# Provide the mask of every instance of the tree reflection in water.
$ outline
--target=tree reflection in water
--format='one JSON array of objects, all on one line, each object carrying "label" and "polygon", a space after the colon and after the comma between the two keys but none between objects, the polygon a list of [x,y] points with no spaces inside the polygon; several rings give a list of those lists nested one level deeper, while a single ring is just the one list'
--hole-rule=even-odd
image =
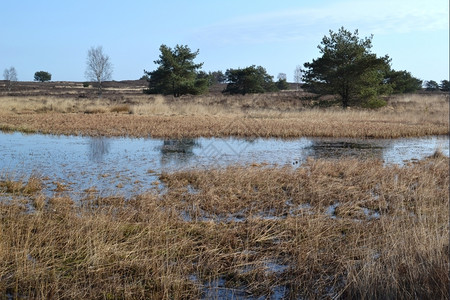
[{"label": "tree reflection in water", "polygon": [[367,140],[355,140],[317,139],[313,139],[311,145],[306,148],[307,152],[307,156],[313,157],[317,159],[323,158],[330,159],[350,158],[369,159],[378,159],[383,160],[383,150],[388,145],[381,145],[375,141]]},{"label": "tree reflection in water", "polygon": [[194,139],[165,139],[160,149],[161,151],[161,166],[178,166],[182,167],[184,165],[195,156],[194,152],[194,148],[201,147],[199,143]]},{"label": "tree reflection in water", "polygon": [[104,160],[104,156],[108,154],[110,150],[110,139],[103,137],[93,137],[89,138],[89,157],[91,161],[97,162],[101,162]]}]

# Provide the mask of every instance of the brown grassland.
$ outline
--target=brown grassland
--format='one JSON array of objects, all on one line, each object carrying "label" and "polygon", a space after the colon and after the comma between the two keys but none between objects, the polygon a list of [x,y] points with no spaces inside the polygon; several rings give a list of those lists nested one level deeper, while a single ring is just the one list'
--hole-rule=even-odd
[{"label": "brown grassland", "polygon": [[318,99],[312,95],[301,91],[290,91],[258,95],[230,96],[214,93],[203,96],[187,96],[179,98],[143,95],[140,88],[108,88],[101,99],[96,98],[94,89],[88,90],[91,94],[85,95],[82,88],[48,87],[44,90],[34,89],[0,95],[0,129],[6,131],[38,132],[51,134],[156,137],[174,138],[189,137],[251,136],[292,138],[305,136],[328,137],[390,138],[449,134],[449,95],[435,94],[420,94],[391,97],[386,107],[375,110],[353,109],[343,110],[337,106],[322,108],[332,103],[326,99]]},{"label": "brown grassland", "polygon": [[[299,167],[275,167],[257,164],[222,168],[188,170],[159,174],[160,185],[151,192],[130,197],[101,197],[93,191],[86,191],[81,200],[71,199],[62,189],[51,195],[46,193],[44,180],[37,175],[15,181],[0,172],[0,299],[201,299],[241,298],[260,299],[275,296],[290,299],[449,299],[449,158],[437,150],[433,156],[401,166],[384,164],[378,160],[341,159],[337,160],[309,159]],[[390,97],[387,106],[377,110],[351,109],[345,110],[331,105],[332,101],[297,91],[258,95],[226,96],[216,93],[203,96],[170,97],[143,95],[141,82],[109,83],[101,99],[96,98],[94,88],[85,88],[75,83],[24,83],[9,93],[0,92],[0,130],[60,134],[177,138],[224,136],[297,137],[308,136],[331,137],[388,138],[449,134],[449,96],[440,94],[420,94]]]},{"label": "brown grassland", "polygon": [[39,177],[21,181],[3,180],[0,184],[0,191],[6,200],[0,202],[0,294],[15,298],[108,299],[197,299],[203,296],[214,298],[222,295],[212,287],[222,279],[229,297],[246,295],[268,297],[281,289],[285,298],[298,299],[350,298],[355,299],[448,299],[449,287],[449,225],[449,158],[438,153],[433,157],[404,166],[384,166],[380,161],[361,161],[348,159],[336,161],[310,160],[298,169],[255,166],[205,170],[182,171],[159,176],[166,186],[164,194],[157,191],[127,199],[116,197],[102,198],[89,194],[78,203],[64,195],[45,197]]}]

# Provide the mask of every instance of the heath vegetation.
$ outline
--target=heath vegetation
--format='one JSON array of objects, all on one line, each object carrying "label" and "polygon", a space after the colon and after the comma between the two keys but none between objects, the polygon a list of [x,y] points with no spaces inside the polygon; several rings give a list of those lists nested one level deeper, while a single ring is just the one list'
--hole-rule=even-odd
[{"label": "heath vegetation", "polygon": [[0,182],[0,293],[14,298],[80,298],[103,299],[117,298],[180,299],[217,298],[221,295],[263,297],[274,296],[296,299],[350,298],[391,299],[447,299],[449,291],[448,224],[449,159],[438,153],[432,157],[403,166],[385,166],[380,161],[337,160],[309,160],[299,168],[276,168],[265,166],[231,167],[207,170],[189,170],[159,175],[164,189],[126,199],[119,197],[102,198],[87,190],[83,200],[75,201],[60,192],[51,196],[43,194],[41,181],[38,176],[22,181],[4,180]]},{"label": "heath vegetation", "polygon": [[436,95],[420,94],[393,96],[387,100],[388,105],[377,110],[355,109],[342,110],[338,107],[320,107],[334,104],[332,100],[317,99],[304,92],[291,91],[267,94],[227,96],[214,94],[207,96],[180,97],[148,96],[142,95],[122,100],[110,100],[105,96],[101,99],[85,99],[49,97],[3,97],[0,103],[0,128],[3,130],[60,134],[120,136],[185,137],[235,136],[286,137],[318,136],[333,137],[390,138],[448,134],[448,95]]},{"label": "heath vegetation", "polygon": [[[95,186],[79,193],[77,200],[70,197],[65,183],[33,175],[20,181],[0,170],[0,299],[215,299],[219,298],[356,299],[449,299],[449,158],[438,150],[432,156],[400,166],[385,164],[381,161],[343,158],[338,160],[309,159],[298,167],[278,167],[258,164],[154,173],[158,178],[147,193],[126,197],[119,196],[101,197]],[[296,68],[295,89],[287,83],[285,73],[276,83],[261,65],[210,73],[199,70],[203,64],[193,62],[200,50],[192,52],[188,46],[161,47],[156,71],[146,71],[141,81],[111,82],[112,63],[101,47],[91,48],[87,55],[86,83],[50,82],[51,74],[45,71],[35,72],[36,83],[18,82],[15,68],[6,69],[0,93],[0,131],[71,135],[152,137],[168,139],[206,137],[275,137],[284,138],[317,137],[391,138],[449,134],[449,95],[439,91],[448,91],[448,81],[426,83],[422,92],[422,82],[408,72],[391,70],[389,56],[378,57],[371,52],[372,36],[361,39],[343,28],[324,37],[319,48],[322,56]],[[57,188],[48,189],[49,182]]]}]

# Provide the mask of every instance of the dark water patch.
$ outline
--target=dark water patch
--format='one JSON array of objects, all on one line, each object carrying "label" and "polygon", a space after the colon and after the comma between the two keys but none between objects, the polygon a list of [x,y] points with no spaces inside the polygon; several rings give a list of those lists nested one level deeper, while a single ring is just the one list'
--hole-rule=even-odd
[{"label": "dark water patch", "polygon": [[[231,287],[232,283],[230,285],[225,277],[217,277],[219,278],[203,281],[199,280],[199,278],[195,275],[191,275],[188,279],[198,284],[202,292],[202,295],[200,299],[213,299],[228,300],[233,299],[258,300],[269,299],[273,300],[284,299],[288,293],[288,290],[286,286],[279,285],[272,288],[270,294],[258,297],[248,293],[248,290],[246,286]],[[283,270],[288,267],[277,265],[277,268]],[[283,271],[278,270],[279,273]]]}]

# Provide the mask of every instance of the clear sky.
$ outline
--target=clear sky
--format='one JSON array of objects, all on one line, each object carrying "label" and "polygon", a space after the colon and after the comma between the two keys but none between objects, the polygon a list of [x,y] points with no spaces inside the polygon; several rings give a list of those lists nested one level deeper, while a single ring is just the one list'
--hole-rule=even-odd
[{"label": "clear sky", "polygon": [[319,53],[317,47],[330,30],[337,31],[342,26],[351,31],[358,29],[360,38],[374,34],[372,51],[380,56],[387,54],[392,58],[392,67],[397,70],[407,70],[420,79],[441,81],[449,78],[449,0],[307,0],[229,0],[225,1],[205,0],[148,0],[109,1],[99,0],[19,0],[1,2],[0,9],[1,34],[0,39],[0,71],[15,66],[19,80],[32,81],[35,72],[41,70],[51,72],[53,81],[84,81],[87,51],[92,46],[102,46],[114,66],[113,80],[139,79],[145,69],[152,72],[156,67],[153,61],[158,59],[161,43],[173,48],[177,44],[187,45],[193,50],[201,50],[195,62],[204,62],[203,71],[211,71],[259,65],[265,67],[270,74],[276,77],[278,73],[286,73],[288,81],[292,81],[295,67],[318,57]]}]

